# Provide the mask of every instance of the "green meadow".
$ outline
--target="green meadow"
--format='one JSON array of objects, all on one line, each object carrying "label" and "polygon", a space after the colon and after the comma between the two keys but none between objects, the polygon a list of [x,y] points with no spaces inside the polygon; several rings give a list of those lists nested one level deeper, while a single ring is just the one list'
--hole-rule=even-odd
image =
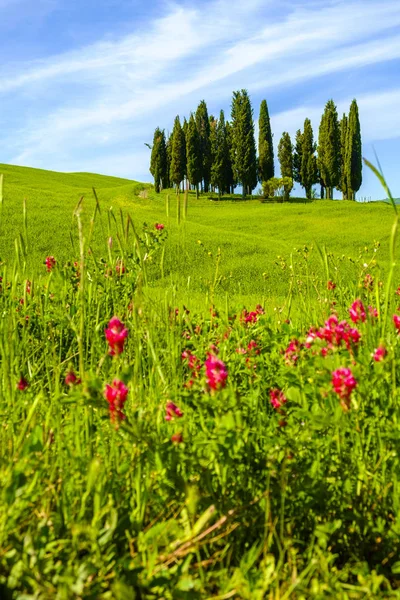
[{"label": "green meadow", "polygon": [[0,600],[301,600],[400,599],[400,490],[399,369],[400,357],[399,276],[395,265],[397,216],[390,204],[331,201],[262,203],[259,198],[177,196],[170,190],[155,195],[152,186],[128,180],[82,173],[66,174],[0,165],[4,177],[0,227]]}]

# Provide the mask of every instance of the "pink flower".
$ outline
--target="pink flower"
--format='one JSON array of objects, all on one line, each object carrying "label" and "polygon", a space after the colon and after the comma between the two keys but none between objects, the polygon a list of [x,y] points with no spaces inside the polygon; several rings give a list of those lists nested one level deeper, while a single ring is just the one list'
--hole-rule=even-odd
[{"label": "pink flower", "polygon": [[47,272],[51,272],[54,267],[55,267],[56,263],[56,259],[52,256],[48,256],[47,258],[46,256],[45,262],[47,270]]},{"label": "pink flower", "polygon": [[117,274],[120,275],[124,274],[126,270],[124,265],[122,261],[120,260],[119,259],[116,263],[115,269]]},{"label": "pink flower", "polygon": [[247,347],[247,351],[251,354],[253,350],[254,352],[254,354],[259,355],[261,351],[260,350],[255,340],[251,340],[248,345]]},{"label": "pink flower", "polygon": [[243,319],[246,324],[253,324],[257,322],[258,320],[259,313],[255,311],[248,312],[246,309],[243,313]]},{"label": "pink flower", "polygon": [[350,309],[349,310],[350,317],[353,322],[356,323],[360,321],[365,323],[366,317],[366,313],[365,308],[361,300],[357,298],[353,303]]},{"label": "pink flower", "polygon": [[400,317],[397,315],[393,315],[393,321],[396,329],[399,334],[400,332]]},{"label": "pink flower", "polygon": [[327,289],[330,291],[334,290],[336,288],[336,284],[332,281],[330,279],[327,283]]},{"label": "pink flower", "polygon": [[74,371],[70,370],[66,375],[65,380],[65,384],[69,386],[77,385],[81,383],[81,380],[77,378],[76,373],[75,375]]},{"label": "pink flower", "polygon": [[243,355],[244,355],[248,352],[247,351],[245,348],[239,347],[240,348],[236,348],[236,353]]},{"label": "pink flower", "polygon": [[375,351],[373,355],[373,357],[374,361],[379,362],[381,362],[385,357],[387,353],[387,351],[385,347],[381,345]]},{"label": "pink flower", "polygon": [[171,437],[171,441],[176,444],[179,444],[183,442],[183,436],[181,432],[175,432]]},{"label": "pink flower", "polygon": [[110,413],[111,421],[119,420],[123,420],[127,417],[123,414],[123,410],[127,397],[128,393],[128,389],[126,385],[121,381],[115,378],[112,385],[107,385],[104,394],[105,398],[109,404]]},{"label": "pink flower", "polygon": [[340,368],[332,372],[332,385],[336,393],[337,393],[341,400],[343,400],[348,408],[349,406],[350,395],[357,385],[357,382],[349,368]]},{"label": "pink flower", "polygon": [[109,353],[111,356],[118,355],[122,353],[124,349],[124,344],[126,339],[128,335],[128,330],[123,324],[117,317],[113,317],[108,324],[108,326],[105,330],[105,334],[107,341],[109,345]]},{"label": "pink flower", "polygon": [[169,421],[173,419],[174,417],[175,416],[179,418],[180,418],[184,415],[183,414],[182,410],[175,405],[172,401],[168,401],[166,405],[166,411],[165,420]]},{"label": "pink flower", "polygon": [[377,308],[370,306],[368,306],[369,313],[371,317],[376,318],[378,317],[378,312]]},{"label": "pink flower", "polygon": [[29,385],[27,381],[24,377],[21,377],[17,385],[17,389],[21,391],[24,391]]},{"label": "pink flower", "polygon": [[363,284],[365,289],[369,290],[367,291],[371,291],[373,290],[374,280],[371,274],[366,274],[364,280]]},{"label": "pink flower", "polygon": [[162,231],[164,228],[165,227],[164,224],[158,223],[155,224],[155,229],[159,231]]},{"label": "pink flower", "polygon": [[276,388],[270,390],[270,401],[272,405],[275,410],[279,411],[282,407],[287,401],[287,399],[282,390],[280,390]]},{"label": "pink flower", "polygon": [[205,362],[206,374],[206,380],[208,385],[211,390],[219,390],[225,387],[228,375],[227,369],[225,363],[212,354],[208,354]]},{"label": "pink flower", "polygon": [[263,308],[259,303],[258,305],[257,305],[255,310],[257,314],[261,315],[265,314],[265,312]]},{"label": "pink flower", "polygon": [[299,352],[301,348],[301,344],[298,339],[293,339],[289,344],[285,351],[285,363],[288,365],[295,365],[298,360],[299,356],[298,352]]}]

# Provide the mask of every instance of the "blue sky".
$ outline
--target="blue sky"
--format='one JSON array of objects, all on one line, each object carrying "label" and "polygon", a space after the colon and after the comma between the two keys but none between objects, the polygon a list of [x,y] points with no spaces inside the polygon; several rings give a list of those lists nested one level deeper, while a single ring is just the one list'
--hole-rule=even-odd
[{"label": "blue sky", "polygon": [[[372,159],[375,148],[393,193],[400,197],[400,2],[395,0],[210,0],[177,2],[132,0],[0,0],[0,36],[2,40],[2,59],[0,67],[0,162],[64,171],[89,171],[151,181],[148,169],[149,151],[143,143],[150,142],[156,125],[169,130],[176,114],[188,116],[202,98],[206,100],[210,113],[217,115],[222,107],[229,117],[232,90],[247,88],[253,103],[256,120],[262,98],[268,100],[275,145],[285,129],[293,136],[306,117],[311,118],[316,134],[325,102],[332,97],[341,113],[347,110],[353,97],[358,98],[365,156]],[[364,180],[359,196],[378,198],[384,196],[372,174],[364,170]]]}]

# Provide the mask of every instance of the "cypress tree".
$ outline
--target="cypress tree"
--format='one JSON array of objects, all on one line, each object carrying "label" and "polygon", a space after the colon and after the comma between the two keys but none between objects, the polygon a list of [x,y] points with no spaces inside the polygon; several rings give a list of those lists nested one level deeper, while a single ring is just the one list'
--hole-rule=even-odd
[{"label": "cypress tree", "polygon": [[258,165],[258,174],[260,182],[267,181],[274,176],[274,159],[273,140],[267,103],[266,100],[262,100],[260,107],[259,120],[259,129],[258,150],[259,154]]},{"label": "cypress tree", "polygon": [[210,124],[206,102],[202,100],[197,108],[195,118],[198,132],[200,137],[201,159],[202,163],[201,172],[201,178],[204,183],[204,191],[208,192],[211,170],[211,156],[210,133]]},{"label": "cypress tree", "polygon": [[306,117],[304,124],[304,131],[302,135],[301,164],[301,183],[305,190],[307,199],[311,199],[312,195],[312,186],[318,182],[318,174],[317,163],[315,154],[316,146],[314,142],[311,121]]},{"label": "cypress tree", "polygon": [[287,202],[288,198],[289,200],[290,192],[293,186],[293,148],[290,136],[287,132],[283,132],[283,133],[278,146],[278,157],[280,164],[281,175],[282,179],[286,180],[284,183],[284,197]]},{"label": "cypress tree", "polygon": [[303,185],[301,177],[302,152],[302,133],[300,129],[296,133],[295,145],[294,149],[293,158],[293,176],[294,180],[301,185]]},{"label": "cypress tree", "polygon": [[201,177],[201,164],[200,143],[200,139],[195,120],[193,114],[191,114],[187,127],[186,136],[186,147],[187,169],[187,176],[191,184],[195,186],[196,191],[196,195],[198,198],[199,184]]},{"label": "cypress tree", "polygon": [[162,131],[157,127],[154,134],[151,157],[150,171],[154,178],[154,185],[156,193],[159,193],[161,189],[165,188],[167,184],[167,158],[165,136],[164,131]]},{"label": "cypress tree", "polygon": [[169,136],[166,142],[166,160],[167,164],[166,169],[166,179],[165,186],[164,186],[166,189],[171,187],[170,174],[172,155],[172,136]]},{"label": "cypress tree", "polygon": [[340,131],[337,110],[333,100],[329,100],[325,106],[325,110],[320,123],[318,145],[318,166],[319,172],[327,193],[327,199],[333,199],[333,189],[339,185],[340,181]]},{"label": "cypress tree", "polygon": [[170,183],[176,186],[178,192],[179,190],[180,184],[184,179],[186,167],[186,147],[184,134],[180,122],[178,115],[175,119],[172,135],[171,163],[170,166]]},{"label": "cypress tree", "polygon": [[210,115],[209,119],[210,125],[210,140],[211,162],[211,166],[210,179],[211,189],[214,193],[215,184],[213,180],[213,172],[214,164],[216,159],[217,151],[217,139],[216,135],[217,121],[213,115]]},{"label": "cypress tree", "polygon": [[228,172],[228,168],[227,159],[229,154],[228,149],[224,111],[220,110],[220,115],[215,127],[215,153],[211,173],[211,179],[212,185],[218,188],[218,194],[220,199],[222,193],[225,191],[228,186],[227,178]]},{"label": "cypress tree", "polygon": [[347,132],[348,130],[348,120],[345,112],[340,122],[341,146],[341,157],[340,180],[340,184],[339,189],[342,191],[343,199],[347,199],[348,194],[347,189],[346,161]]},{"label": "cypress tree", "polygon": [[355,98],[351,103],[348,120],[348,127],[346,149],[346,156],[345,158],[346,164],[345,168],[347,181],[347,188],[348,198],[355,201],[355,194],[360,189],[362,182],[362,150],[361,133],[358,108]]},{"label": "cypress tree", "polygon": [[226,167],[227,171],[226,176],[226,190],[223,190],[230,194],[234,194],[234,190],[236,185],[236,182],[234,177],[232,157],[233,156],[232,133],[232,127],[229,121],[226,121],[225,127],[226,133],[226,138],[227,146],[226,150],[227,154],[226,159]]},{"label": "cypress tree", "polygon": [[232,147],[233,169],[235,177],[243,186],[242,194],[244,199],[248,192],[255,188],[258,180],[257,173],[257,164],[256,147],[254,133],[253,112],[248,94],[246,90],[242,90],[233,93],[232,108],[231,114],[232,120]]}]

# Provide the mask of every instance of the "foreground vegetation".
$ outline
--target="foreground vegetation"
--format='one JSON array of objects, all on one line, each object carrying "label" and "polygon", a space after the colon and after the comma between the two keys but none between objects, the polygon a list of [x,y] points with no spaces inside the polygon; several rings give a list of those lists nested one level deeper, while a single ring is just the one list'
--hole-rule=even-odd
[{"label": "foreground vegetation", "polygon": [[[66,207],[53,206],[53,216],[60,226],[54,237],[39,238],[41,218],[47,218],[54,193],[43,187],[43,214],[28,209],[28,218],[12,225],[18,238],[14,259],[4,240],[1,290],[0,353],[1,357],[0,404],[3,425],[0,436],[0,597],[13,600],[243,598],[253,599],[400,598],[398,377],[396,368],[400,357],[397,276],[387,265],[394,260],[394,236],[389,246],[388,231],[394,217],[385,205],[363,206],[328,203],[332,212],[323,222],[319,204],[278,206],[234,203],[191,199],[186,221],[165,210],[166,194],[159,201],[136,195],[131,182],[104,180],[98,202],[85,218],[81,203],[75,209],[71,246],[65,224],[71,190],[65,191]],[[44,181],[71,184],[74,176],[35,174]],[[2,228],[6,221],[13,190],[5,184]],[[130,207],[130,214],[107,213],[104,205],[114,197],[113,206]],[[89,191],[91,176],[80,175],[79,194]],[[332,255],[322,247],[341,231]],[[320,250],[304,246],[306,236],[318,239]],[[230,226],[222,231],[215,220],[218,212]],[[360,251],[345,257],[359,234]],[[26,172],[10,169],[10,177],[23,177]],[[350,209],[354,210],[350,228],[346,229]],[[379,257],[388,262],[380,272]],[[40,258],[32,269],[32,255]]]}]

